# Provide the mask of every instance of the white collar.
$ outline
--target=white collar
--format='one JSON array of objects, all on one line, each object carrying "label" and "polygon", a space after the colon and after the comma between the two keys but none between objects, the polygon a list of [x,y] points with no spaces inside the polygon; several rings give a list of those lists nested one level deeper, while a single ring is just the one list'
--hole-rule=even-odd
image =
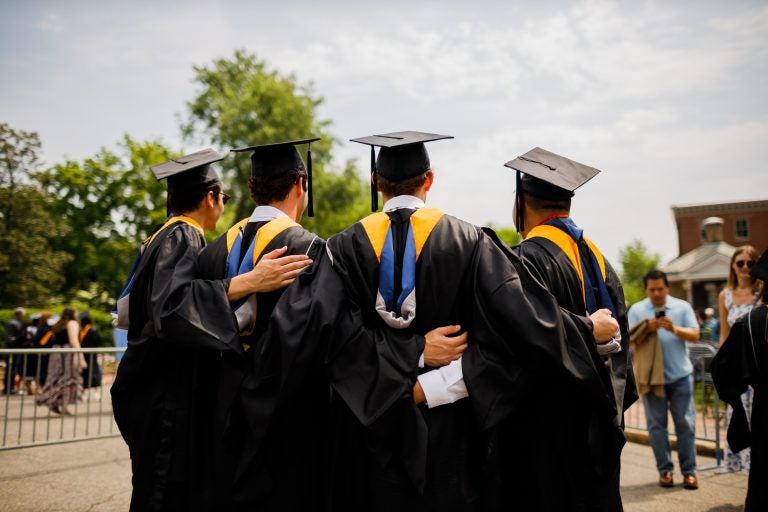
[{"label": "white collar", "polygon": [[279,209],[272,206],[266,205],[256,206],[249,220],[249,223],[264,221],[270,221],[280,217],[289,217],[284,212]]},{"label": "white collar", "polygon": [[390,199],[384,204],[383,209],[384,212],[392,211],[398,209],[404,208],[413,209],[418,209],[425,206],[425,202],[417,197],[409,195],[401,195]]}]

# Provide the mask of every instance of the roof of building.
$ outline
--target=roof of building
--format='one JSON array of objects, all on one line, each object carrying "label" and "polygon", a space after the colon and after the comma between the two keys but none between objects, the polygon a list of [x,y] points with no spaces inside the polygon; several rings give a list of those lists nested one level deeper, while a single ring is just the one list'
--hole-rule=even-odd
[{"label": "roof of building", "polygon": [[735,247],[725,242],[721,241],[705,243],[694,249],[674,259],[661,268],[668,276],[669,281],[673,282],[682,281],[706,281],[727,279],[730,263]]},{"label": "roof of building", "polygon": [[740,213],[752,211],[768,211],[768,199],[761,199],[759,200],[733,201],[727,202],[704,203],[685,205],[673,205],[671,208],[675,217],[705,214],[709,216],[731,213]]}]

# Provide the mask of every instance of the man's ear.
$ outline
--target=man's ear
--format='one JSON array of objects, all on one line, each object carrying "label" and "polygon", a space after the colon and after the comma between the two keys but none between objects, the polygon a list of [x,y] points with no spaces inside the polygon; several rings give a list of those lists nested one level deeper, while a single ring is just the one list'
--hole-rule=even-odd
[{"label": "man's ear", "polygon": [[213,208],[215,204],[215,200],[214,199],[216,195],[214,191],[208,190],[210,191],[207,191],[201,202],[200,206],[207,207],[205,208],[211,209]]},{"label": "man's ear", "polygon": [[429,191],[432,185],[433,185],[434,178],[434,174],[430,169],[426,174],[426,179],[424,185],[424,190],[425,192]]}]

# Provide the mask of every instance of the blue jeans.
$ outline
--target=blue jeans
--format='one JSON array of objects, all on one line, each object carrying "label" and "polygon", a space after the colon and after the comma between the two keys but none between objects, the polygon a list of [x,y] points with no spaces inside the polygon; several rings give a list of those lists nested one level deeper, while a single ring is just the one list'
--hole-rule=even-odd
[{"label": "blue jeans", "polygon": [[695,428],[695,411],[693,397],[693,376],[689,376],[664,385],[665,397],[659,397],[651,393],[646,393],[643,398],[650,442],[655,456],[659,473],[673,470],[673,465],[667,427],[668,407],[673,419],[677,439],[679,462],[682,474],[692,474],[696,473]]}]

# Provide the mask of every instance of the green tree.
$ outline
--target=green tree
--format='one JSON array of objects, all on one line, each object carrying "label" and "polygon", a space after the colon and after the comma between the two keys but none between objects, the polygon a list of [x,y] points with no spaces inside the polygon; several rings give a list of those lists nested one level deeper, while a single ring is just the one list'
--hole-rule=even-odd
[{"label": "green tree", "polygon": [[67,253],[72,257],[63,270],[63,290],[68,299],[77,299],[95,307],[106,307],[120,291],[135,256],[139,242],[151,233],[154,226],[163,222],[165,215],[165,185],[156,181],[149,170],[149,166],[179,155],[157,141],[138,142],[127,135],[118,145],[118,152],[102,148],[95,156],[86,158],[82,162],[70,160],[37,174],[36,178],[47,193],[54,199],[50,208],[57,218],[65,219],[70,228],[67,233],[53,237],[52,243],[56,249]]},{"label": "green tree", "polygon": [[45,305],[62,284],[61,270],[69,258],[67,254],[52,247],[49,241],[58,234],[67,232],[67,227],[60,218],[51,214],[50,199],[34,185],[33,176],[39,165],[39,153],[41,146],[37,133],[13,129],[6,123],[0,123],[0,248],[0,306]]},{"label": "green tree", "polygon": [[[299,84],[293,75],[282,75],[252,54],[239,49],[231,59],[217,59],[209,66],[194,66],[195,80],[201,87],[195,98],[187,103],[188,117],[182,124],[182,131],[187,139],[205,143],[209,142],[222,148],[234,148],[321,136],[312,146],[315,219],[305,219],[305,225],[323,236],[328,236],[351,224],[365,214],[367,198],[365,184],[349,161],[343,170],[330,170],[331,150],[336,141],[327,130],[331,122],[319,119],[317,109],[324,100],[314,95],[310,86]],[[222,162],[223,169],[232,171],[233,176],[225,174],[235,206],[232,218],[224,217],[222,224],[247,216],[252,208],[252,201],[246,185],[250,174],[250,161],[248,152]]]},{"label": "green tree", "polygon": [[622,269],[621,274],[621,279],[627,304],[629,306],[645,298],[645,291],[643,285],[643,278],[645,274],[651,270],[658,267],[660,260],[660,255],[657,253],[650,253],[642,241],[636,239],[619,251],[619,257]]},{"label": "green tree", "polygon": [[521,236],[514,227],[506,227],[496,226],[495,224],[489,223],[488,226],[495,231],[499,238],[501,240],[506,244],[511,247],[519,244],[522,240]]}]

